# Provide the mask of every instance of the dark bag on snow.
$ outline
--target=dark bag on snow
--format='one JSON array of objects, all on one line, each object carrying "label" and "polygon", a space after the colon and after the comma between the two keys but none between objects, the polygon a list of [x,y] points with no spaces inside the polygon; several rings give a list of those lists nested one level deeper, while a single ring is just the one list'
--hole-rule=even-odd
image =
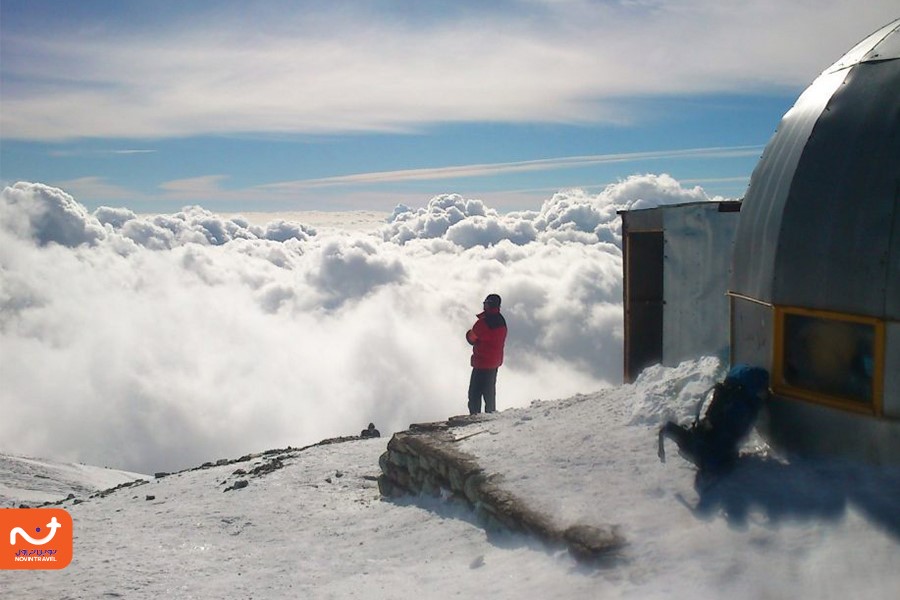
[{"label": "dark bag on snow", "polygon": [[769,375],[764,369],[745,365],[737,365],[729,371],[724,381],[714,386],[712,399],[702,419],[700,413],[706,394],[698,405],[694,422],[689,426],[668,422],[659,431],[658,454],[661,461],[665,461],[664,438],[668,437],[674,440],[678,446],[680,454],[699,467],[701,471],[716,471],[730,467],[737,457],[739,445],[752,429],[768,392]]}]

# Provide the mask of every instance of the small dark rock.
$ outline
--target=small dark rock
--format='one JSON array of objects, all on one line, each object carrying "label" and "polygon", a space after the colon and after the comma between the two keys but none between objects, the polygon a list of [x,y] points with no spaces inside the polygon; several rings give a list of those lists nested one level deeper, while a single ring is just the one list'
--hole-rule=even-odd
[{"label": "small dark rock", "polygon": [[268,461],[257,466],[250,471],[249,475],[262,476],[284,467],[283,461],[279,458],[275,457]]},{"label": "small dark rock", "polygon": [[609,557],[624,546],[625,541],[616,527],[599,527],[588,525],[577,525],[567,528],[563,534],[569,550],[573,557],[582,562],[592,562]]},{"label": "small dark rock", "polygon": [[420,423],[410,424],[409,431],[416,432],[422,432],[443,431],[449,429],[449,424],[445,421],[440,422]]},{"label": "small dark rock", "polygon": [[246,480],[239,480],[234,482],[231,486],[228,487],[223,490],[224,492],[246,488],[250,483]]}]

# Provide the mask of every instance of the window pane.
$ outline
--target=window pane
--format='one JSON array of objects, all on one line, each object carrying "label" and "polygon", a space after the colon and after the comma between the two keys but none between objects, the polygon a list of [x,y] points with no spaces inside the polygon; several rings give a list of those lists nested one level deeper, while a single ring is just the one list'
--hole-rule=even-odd
[{"label": "window pane", "polygon": [[784,380],[789,385],[862,403],[871,403],[874,365],[874,325],[786,313],[784,317]]}]

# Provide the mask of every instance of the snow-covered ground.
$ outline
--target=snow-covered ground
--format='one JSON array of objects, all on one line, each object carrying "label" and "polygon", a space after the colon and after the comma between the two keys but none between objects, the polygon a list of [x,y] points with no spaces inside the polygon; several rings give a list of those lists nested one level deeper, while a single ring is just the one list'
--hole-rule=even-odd
[{"label": "snow-covered ground", "polygon": [[0,454],[0,508],[13,507],[23,503],[32,506],[47,502],[54,502],[73,494],[77,497],[84,497],[99,491],[105,490],[133,480],[148,477],[142,474],[81,464],[63,463],[39,459]]},{"label": "snow-covered ground", "polygon": [[[535,540],[516,534],[488,535],[466,509],[439,499],[382,500],[374,480],[388,438],[352,441],[281,454],[284,466],[259,477],[233,473],[271,463],[271,457],[177,474],[80,503],[65,502],[76,527],[74,560],[64,571],[0,571],[0,588],[8,598],[551,598],[816,598],[893,598],[900,587],[900,469],[824,461],[777,459],[755,438],[734,474],[707,489],[695,489],[694,473],[672,448],[666,465],[656,458],[656,428],[665,418],[689,419],[697,400],[722,373],[716,360],[705,359],[673,369],[649,368],[636,384],[500,412],[466,429],[462,448],[476,455],[486,470],[503,474],[507,487],[563,523],[616,524],[628,543],[618,560],[595,569],[579,565],[564,551],[548,549]],[[240,479],[250,481],[246,488],[224,491]]]}]

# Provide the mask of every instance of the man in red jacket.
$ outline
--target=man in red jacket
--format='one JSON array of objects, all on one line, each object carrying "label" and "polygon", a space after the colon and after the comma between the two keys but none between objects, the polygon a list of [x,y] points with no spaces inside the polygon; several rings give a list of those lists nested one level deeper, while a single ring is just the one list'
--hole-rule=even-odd
[{"label": "man in red jacket", "polygon": [[468,392],[468,406],[470,414],[481,413],[482,396],[484,400],[484,412],[491,413],[495,411],[497,369],[503,364],[503,353],[507,330],[505,319],[500,313],[501,297],[496,294],[488,294],[483,303],[484,311],[477,315],[478,319],[474,325],[466,334],[466,339],[474,347],[471,360],[472,372]]}]

